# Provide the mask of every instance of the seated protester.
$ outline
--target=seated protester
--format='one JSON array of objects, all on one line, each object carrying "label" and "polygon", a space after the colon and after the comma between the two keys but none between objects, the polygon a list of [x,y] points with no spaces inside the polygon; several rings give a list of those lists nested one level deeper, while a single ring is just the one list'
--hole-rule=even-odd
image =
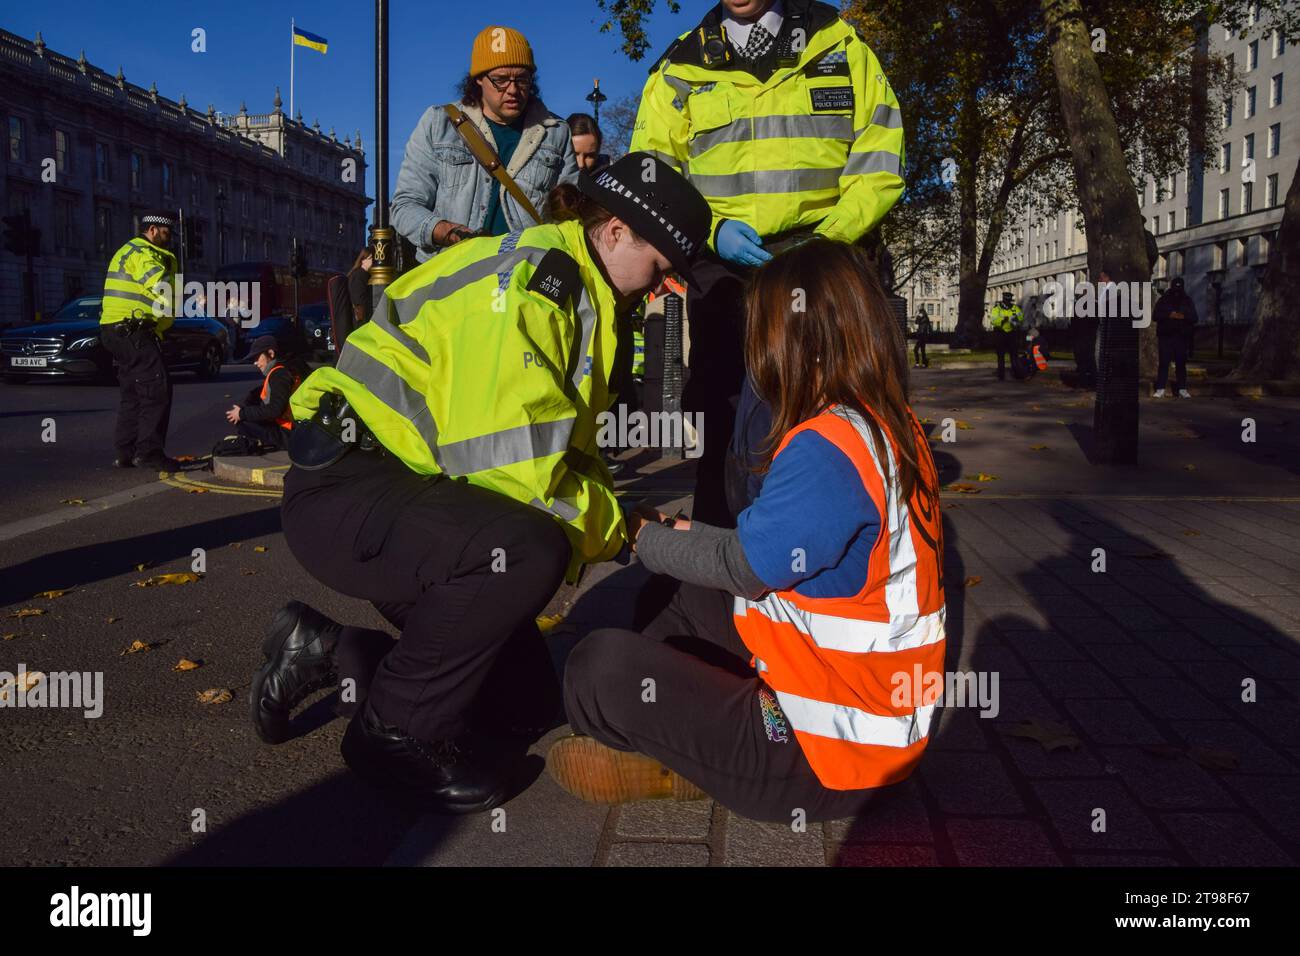
[{"label": "seated protester", "polygon": [[250,347],[250,354],[258,368],[265,376],[261,386],[250,391],[243,405],[233,406],[226,414],[227,421],[237,426],[237,434],[277,449],[287,449],[292,420],[289,404],[291,396],[305,376],[306,370],[298,359],[282,359],[278,357],[279,345],[274,336],[264,335],[255,340]]},{"label": "seated protester", "polygon": [[[565,790],[586,800],[613,803],[657,797],[691,799],[708,795],[748,818],[789,823],[801,809],[809,822],[858,814],[876,789],[908,778],[924,752],[943,678],[945,644],[942,535],[936,472],[925,435],[907,403],[908,374],[902,335],[868,258],[854,246],[815,238],[775,258],[756,272],[748,297],[747,369],[758,394],[769,399],[773,418],[762,462],[767,474],[757,498],[730,531],[643,510],[629,522],[629,536],[645,566],[683,581],[672,603],[641,632],[610,628],[592,632],[571,652],[564,678],[565,708],[576,736],[557,741],[546,758],[551,774]],[[794,311],[795,289],[806,290],[806,311]],[[656,706],[647,706],[650,677]]]}]

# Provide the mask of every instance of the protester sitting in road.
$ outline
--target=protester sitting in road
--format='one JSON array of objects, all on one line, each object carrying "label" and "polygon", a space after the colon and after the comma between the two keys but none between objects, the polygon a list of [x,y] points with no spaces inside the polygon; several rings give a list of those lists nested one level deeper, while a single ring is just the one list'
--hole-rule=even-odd
[{"label": "protester sitting in road", "polygon": [[609,162],[609,157],[602,154],[603,135],[595,118],[586,113],[573,113],[566,120],[571,132],[573,147],[579,170],[590,171]]},{"label": "protester sitting in road", "polygon": [[592,632],[571,652],[564,679],[565,712],[578,736],[559,741],[548,754],[548,769],[565,790],[590,801],[614,803],[657,797],[689,799],[707,794],[746,817],[789,823],[800,809],[808,821],[851,816],[860,810],[874,789],[908,777],[926,746],[945,657],[943,546],[936,473],[925,435],[908,405],[904,339],[870,262],[859,248],[815,238],[758,269],[748,293],[746,366],[758,393],[770,401],[773,415],[762,467],[768,471],[759,495],[730,531],[643,510],[628,523],[641,563],[684,582],[667,608],[642,633],[614,628]]},{"label": "protester sitting in road", "polygon": [[243,404],[232,406],[226,413],[227,422],[237,425],[237,435],[277,449],[287,449],[289,431],[293,428],[289,403],[293,393],[306,375],[307,370],[299,359],[283,359],[279,357],[280,347],[275,336],[265,335],[255,340],[249,348],[254,363],[265,377],[261,386],[250,391]]}]

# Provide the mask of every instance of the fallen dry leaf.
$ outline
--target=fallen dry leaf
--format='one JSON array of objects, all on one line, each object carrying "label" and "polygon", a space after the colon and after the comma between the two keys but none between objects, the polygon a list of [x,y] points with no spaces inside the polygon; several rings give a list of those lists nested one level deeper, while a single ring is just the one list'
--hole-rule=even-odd
[{"label": "fallen dry leaf", "polygon": [[1182,532],[1184,536],[1200,536],[1201,532],[1191,529],[1187,529]]},{"label": "fallen dry leaf", "polygon": [[1036,411],[1041,411],[1041,406],[1035,405],[1031,405],[1029,410]]},{"label": "fallen dry leaf", "polygon": [[245,576],[252,576],[256,574],[256,571],[251,569],[241,569],[241,574]]},{"label": "fallen dry leaf", "polygon": [[977,474],[976,479],[980,482],[988,482],[1000,480],[999,476],[987,474],[982,472]]},{"label": "fallen dry leaf", "polygon": [[106,619],[106,624],[112,624],[117,622],[121,620],[121,617],[111,616]]},{"label": "fallen dry leaf", "polygon": [[947,490],[961,494],[979,494],[981,490],[972,485],[957,483],[949,485]]},{"label": "fallen dry leaf", "polygon": [[63,499],[61,503],[69,505],[83,505],[86,503],[85,499],[79,498],[71,498],[67,499]]},{"label": "fallen dry leaf", "polygon": [[183,585],[201,580],[201,576],[193,572],[182,572],[158,575],[145,580],[136,582],[132,587],[149,587],[167,585]]},{"label": "fallen dry leaf", "polygon": [[1051,752],[1059,749],[1078,750],[1083,744],[1067,726],[1058,723],[1037,718],[1024,719],[1013,728],[1004,729],[1003,733],[1008,736],[1038,741],[1046,751]]},{"label": "fallen dry leaf", "polygon": [[19,636],[15,633],[9,633],[3,635],[0,640],[6,641],[10,641],[15,639]]},{"label": "fallen dry leaf", "polygon": [[1063,420],[1056,420],[1056,423],[1060,425],[1067,425],[1068,423],[1067,421]]},{"label": "fallen dry leaf", "polygon": [[223,704],[231,701],[233,696],[230,690],[222,688],[212,688],[196,694],[198,702],[205,704]]},{"label": "fallen dry leaf", "polygon": [[152,562],[143,562],[135,565],[135,571],[142,571],[152,566]]},{"label": "fallen dry leaf", "polygon": [[182,659],[174,666],[173,670],[183,672],[197,669],[202,666],[202,662],[197,662],[187,659]]},{"label": "fallen dry leaf", "polygon": [[187,493],[195,494],[199,494],[208,493],[208,489],[200,487],[191,486],[186,488]]},{"label": "fallen dry leaf", "polygon": [[34,595],[34,598],[42,598],[52,600],[63,596],[70,592],[71,589],[64,589],[62,590],[47,590]]},{"label": "fallen dry leaf", "polygon": [[1049,446],[1044,444],[1030,445],[1031,450],[1040,451],[1047,450]]},{"label": "fallen dry leaf", "polygon": [[39,608],[22,608],[12,613],[10,616],[16,618],[23,618],[44,615],[47,610]]},{"label": "fallen dry leaf", "polygon": [[268,548],[265,546],[256,546],[253,550],[257,553],[264,553],[268,551]]},{"label": "fallen dry leaf", "polygon": [[1190,471],[1195,471],[1197,467],[1193,464],[1187,464],[1183,466],[1185,470]]},{"label": "fallen dry leaf", "polygon": [[535,619],[539,630],[544,634],[548,633],[556,627],[564,618],[564,614],[556,614],[558,615],[540,616]]},{"label": "fallen dry leaf", "polygon": [[179,462],[191,462],[196,460],[194,456],[186,455],[176,456],[175,460]]},{"label": "fallen dry leaf", "polygon": [[[7,701],[11,692],[19,692],[29,690],[43,679],[44,674],[37,671],[27,671],[22,675],[21,688],[19,676],[15,675],[8,678],[0,685],[0,701]],[[15,700],[18,698],[15,693]]]},{"label": "fallen dry leaf", "polygon": [[968,576],[964,582],[964,587],[969,588],[979,585],[982,581],[982,576],[975,575],[973,576]]},{"label": "fallen dry leaf", "polygon": [[120,656],[124,656],[142,652],[147,652],[153,649],[153,645],[147,643],[136,639],[127,649],[121,652]]},{"label": "fallen dry leaf", "polygon": [[1200,747],[1190,747],[1187,755],[1205,770],[1235,770],[1240,765],[1235,753],[1226,750]]},{"label": "fallen dry leaf", "polygon": [[960,430],[973,430],[973,426],[966,422],[959,420],[956,423],[956,427]]}]

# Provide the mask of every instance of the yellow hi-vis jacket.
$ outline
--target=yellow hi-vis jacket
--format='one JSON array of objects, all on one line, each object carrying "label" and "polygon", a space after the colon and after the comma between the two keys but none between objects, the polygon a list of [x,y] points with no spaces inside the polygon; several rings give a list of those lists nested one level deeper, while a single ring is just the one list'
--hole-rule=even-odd
[{"label": "yellow hi-vis jacket", "polygon": [[133,317],[154,321],[154,331],[160,336],[174,323],[172,285],[177,269],[177,260],[173,254],[141,237],[128,240],[115,254],[110,261],[105,281],[100,325],[111,325]]},{"label": "yellow hi-vis jacket", "polygon": [[794,65],[776,65],[770,76],[759,78],[745,70],[732,49],[730,64],[705,67],[704,32],[718,29],[718,11],[712,11],[695,31],[682,35],[653,69],[644,89],[630,148],[650,152],[683,173],[706,198],[714,214],[711,248],[722,219],[745,221],[764,238],[813,226],[818,234],[841,241],[855,242],[882,219],[903,191],[904,135],[899,104],[874,53],[831,5],[807,0],[787,0],[778,48],[784,40]]},{"label": "yellow hi-vis jacket", "polygon": [[1005,307],[999,302],[993,306],[990,312],[991,321],[994,329],[1005,332],[1011,332],[1020,326],[1023,320],[1023,310],[1017,305],[1013,304],[1009,307]]},{"label": "yellow hi-vis jacket", "polygon": [[416,473],[459,477],[550,513],[561,521],[574,551],[568,578],[576,582],[581,565],[614,558],[627,538],[611,475],[599,456],[597,417],[613,403],[609,382],[617,342],[615,296],[591,258],[580,222],[531,227],[519,233],[461,241],[391,284],[373,318],[350,335],[334,368],[319,368],[295,391],[290,404],[296,421],[313,417],[325,392],[341,393],[380,443]]}]

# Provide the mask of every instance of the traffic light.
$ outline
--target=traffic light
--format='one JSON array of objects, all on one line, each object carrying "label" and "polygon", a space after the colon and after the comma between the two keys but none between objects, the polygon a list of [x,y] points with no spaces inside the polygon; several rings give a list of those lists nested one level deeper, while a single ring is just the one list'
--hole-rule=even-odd
[{"label": "traffic light", "polygon": [[305,244],[299,243],[294,246],[291,256],[292,274],[298,278],[306,277],[308,271],[307,262],[306,248]]},{"label": "traffic light", "polygon": [[26,256],[30,247],[30,239],[29,216],[27,212],[3,217],[4,231],[4,249],[16,256]]}]

